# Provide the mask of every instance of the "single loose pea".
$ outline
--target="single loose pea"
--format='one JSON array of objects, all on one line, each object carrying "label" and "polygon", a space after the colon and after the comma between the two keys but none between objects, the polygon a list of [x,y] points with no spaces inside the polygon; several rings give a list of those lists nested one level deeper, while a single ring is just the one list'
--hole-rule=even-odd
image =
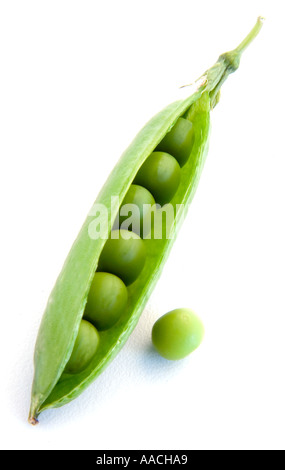
[{"label": "single loose pea", "polygon": [[142,186],[148,189],[154,197],[155,200],[158,204],[163,205],[171,201],[177,190],[180,183],[181,175],[181,169],[176,159],[168,153],[162,152],[153,152],[144,163],[135,177],[134,183]]},{"label": "single loose pea", "polygon": [[157,147],[157,150],[169,153],[177,160],[181,167],[185,165],[190,156],[194,143],[195,137],[194,130],[192,122],[184,118],[179,118],[176,123],[166,135]]},{"label": "single loose pea", "polygon": [[123,280],[126,285],[132,284],[139,276],[145,264],[146,258],[146,253],[145,242],[135,233],[125,230],[114,230],[111,234],[111,238],[108,239],[103,249],[99,262],[98,271],[101,272],[108,272],[114,274]]},{"label": "single loose pea", "polygon": [[[145,188],[141,186],[132,184],[124,200],[120,209],[120,214],[115,223],[115,227],[130,230],[136,233],[142,238],[147,237],[151,229],[152,214],[155,209],[155,200],[151,193]],[[127,224],[131,223],[130,227],[124,226],[124,222]]]},{"label": "single loose pea", "polygon": [[109,273],[97,272],[94,277],[89,294],[84,316],[85,319],[89,321],[99,330],[105,330],[110,328],[117,323],[117,322],[126,308],[128,300],[128,292],[126,287],[122,280],[116,276]]},{"label": "single loose pea", "polygon": [[161,356],[170,360],[178,360],[184,358],[194,351],[202,342],[204,335],[204,328],[202,322],[192,310],[186,309],[176,309],[166,314],[157,321],[154,326],[152,332],[152,340],[153,344]]},{"label": "single loose pea", "polygon": [[98,332],[94,326],[90,323],[82,319],[80,326],[77,338],[71,356],[67,365],[66,364],[65,372],[72,374],[79,373],[86,369],[89,364],[94,356],[99,344],[99,336]]}]

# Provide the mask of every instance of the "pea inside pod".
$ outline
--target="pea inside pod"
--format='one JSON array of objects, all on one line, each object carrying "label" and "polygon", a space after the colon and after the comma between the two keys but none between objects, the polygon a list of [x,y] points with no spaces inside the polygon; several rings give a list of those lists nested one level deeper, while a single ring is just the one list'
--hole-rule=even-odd
[{"label": "pea inside pod", "polygon": [[95,327],[88,322],[82,319],[79,330],[73,350],[70,358],[65,368],[65,372],[72,374],[77,374],[81,372],[86,369],[89,364],[94,356],[99,344],[99,336],[98,332]]},{"label": "pea inside pod", "polygon": [[114,274],[124,281],[125,285],[129,285],[136,281],[140,274],[146,262],[146,248],[143,240],[136,233],[123,230],[114,230],[111,234],[110,238],[105,245],[99,260],[98,271],[108,272]]},{"label": "pea inside pod", "polygon": [[191,121],[181,117],[177,121],[175,124],[158,145],[156,150],[160,151],[165,152],[173,156],[178,162],[182,168],[187,162],[191,153],[194,143],[195,138],[194,127]]},{"label": "pea inside pod", "polygon": [[[240,55],[260,30],[263,21],[259,18],[253,30],[235,50],[220,56],[216,64],[206,72],[196,83],[195,91],[188,98],[173,103],[152,118],[132,142],[114,169],[101,191],[76,240],[73,245],[51,294],[41,325],[35,350],[35,371],[29,420],[36,425],[39,414],[45,410],[65,405],[77,397],[90,385],[115,357],[123,346],[136,325],[143,310],[158,280],[174,242],[178,230],[196,191],[205,161],[208,148],[210,125],[210,112],[217,104],[221,86],[229,74],[238,68]],[[74,350],[81,341],[73,332],[80,331],[80,325],[85,312],[92,283],[96,272],[105,272],[118,276],[126,286],[128,293],[128,303],[115,324],[109,328],[98,332],[99,338],[97,348],[93,350],[91,359],[75,373],[63,374],[67,369],[72,370],[70,361]],[[136,234],[126,231],[130,239],[123,239],[120,233],[117,240],[112,239],[112,229],[120,207],[132,184],[140,185],[150,191],[157,203],[171,202],[175,210],[175,218],[171,226],[170,237],[152,238],[143,240]],[[182,161],[180,167],[175,149],[168,148],[173,154],[157,150],[163,140],[171,131],[181,117],[192,122],[195,138],[192,148],[188,147],[189,156]],[[99,207],[104,209],[109,218],[103,225],[100,238],[93,237],[90,228],[96,217],[94,213]],[[160,180],[160,175],[157,154],[169,155],[173,172],[165,171],[165,181]],[[117,196],[118,201],[114,205],[112,196]],[[161,184],[168,180],[169,186]],[[154,164],[148,167],[152,159]]]},{"label": "pea inside pod", "polygon": [[89,294],[84,316],[85,319],[89,321],[99,330],[106,330],[115,325],[123,313],[127,306],[128,300],[128,292],[126,286],[120,278],[110,273],[102,272],[97,272],[94,277]]},{"label": "pea inside pod", "polygon": [[135,183],[148,189],[154,197],[156,202],[161,205],[163,205],[170,202],[174,196],[179,186],[181,178],[181,170],[179,164],[173,156],[164,152],[153,152],[143,164],[135,178]]},{"label": "pea inside pod", "polygon": [[154,198],[150,192],[145,188],[138,185],[132,184],[123,202],[113,228],[117,229],[130,230],[143,238],[147,237],[151,229],[152,216],[156,203]]}]

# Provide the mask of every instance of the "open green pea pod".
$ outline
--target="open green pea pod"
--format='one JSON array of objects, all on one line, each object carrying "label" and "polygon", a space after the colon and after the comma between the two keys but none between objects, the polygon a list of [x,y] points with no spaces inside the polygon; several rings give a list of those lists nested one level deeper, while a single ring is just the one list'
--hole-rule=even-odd
[{"label": "open green pea pod", "polygon": [[[45,410],[62,406],[79,396],[98,376],[118,353],[135,327],[149,297],[159,277],[175,239],[178,230],[185,216],[198,184],[207,153],[210,127],[210,112],[218,102],[220,89],[227,76],[238,68],[240,57],[243,51],[258,33],[263,22],[260,17],[254,28],[237,49],[231,52],[221,55],[217,63],[204,74],[195,84],[195,92],[186,99],[175,102],[152,118],[138,134],[120,159],[100,193],[81,230],[68,256],[48,301],[38,336],[35,352],[35,372],[29,421],[35,425],[40,413]],[[178,187],[171,201],[174,212],[173,221],[168,228],[168,234],[160,238],[150,237],[143,240],[147,255],[147,262],[135,282],[128,286],[128,304],[120,318],[114,326],[99,333],[99,345],[94,355],[84,370],[72,374],[65,371],[74,349],[87,301],[90,288],[105,244],[110,235],[121,204],[145,162],[155,150],[161,151],[161,142],[169,143],[169,134],[182,117],[192,124],[195,139],[189,138],[189,155],[181,154],[181,176]],[[100,238],[94,237],[94,224],[96,220],[98,207],[103,207],[109,216],[100,226]]]}]

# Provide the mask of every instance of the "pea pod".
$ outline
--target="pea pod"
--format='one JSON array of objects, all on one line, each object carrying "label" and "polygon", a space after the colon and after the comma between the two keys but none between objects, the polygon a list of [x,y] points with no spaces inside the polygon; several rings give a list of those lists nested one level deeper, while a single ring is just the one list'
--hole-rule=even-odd
[{"label": "pea pod", "polygon": [[[156,284],[197,187],[207,154],[210,128],[210,111],[217,103],[221,86],[229,74],[237,69],[242,52],[257,34],[263,24],[260,17],[254,28],[237,49],[221,56],[216,64],[205,73],[195,84],[195,92],[186,99],[173,103],[152,118],[134,139],[117,164],[100,193],[71,249],[50,296],[40,328],[35,350],[35,371],[29,420],[36,425],[39,414],[45,410],[62,406],[79,396],[98,376],[118,353],[133,330]],[[110,234],[121,205],[142,166],[181,117],[191,121],[195,135],[188,161],[183,155],[183,164],[180,183],[171,203],[175,210],[173,222],[169,228],[169,234],[159,239],[150,238],[144,240],[147,254],[147,262],[137,280],[128,287],[128,305],[118,322],[111,328],[100,332],[99,345],[94,356],[84,370],[76,374],[67,373],[66,367],[72,354],[86,306],[88,295],[103,249]],[[92,232],[99,205],[105,208],[109,216],[100,228],[101,238],[94,237]]]}]

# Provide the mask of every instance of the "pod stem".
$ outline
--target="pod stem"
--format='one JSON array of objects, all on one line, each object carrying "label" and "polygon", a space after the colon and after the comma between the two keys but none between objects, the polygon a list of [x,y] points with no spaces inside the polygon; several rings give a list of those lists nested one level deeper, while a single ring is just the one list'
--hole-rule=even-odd
[{"label": "pod stem", "polygon": [[259,33],[263,25],[265,19],[263,17],[259,16],[255,25],[248,35],[246,37],[235,50],[236,51],[240,53],[240,56],[244,51],[251,43]]},{"label": "pod stem", "polygon": [[230,74],[236,71],[240,64],[240,60],[242,55],[245,50],[251,43],[259,33],[262,27],[264,20],[262,17],[258,17],[256,24],[250,32],[240,44],[237,48],[231,51],[225,53],[220,56],[216,64],[203,75],[207,78],[207,82],[206,89],[210,92],[211,104],[214,108],[219,100],[218,98],[221,87]]}]

